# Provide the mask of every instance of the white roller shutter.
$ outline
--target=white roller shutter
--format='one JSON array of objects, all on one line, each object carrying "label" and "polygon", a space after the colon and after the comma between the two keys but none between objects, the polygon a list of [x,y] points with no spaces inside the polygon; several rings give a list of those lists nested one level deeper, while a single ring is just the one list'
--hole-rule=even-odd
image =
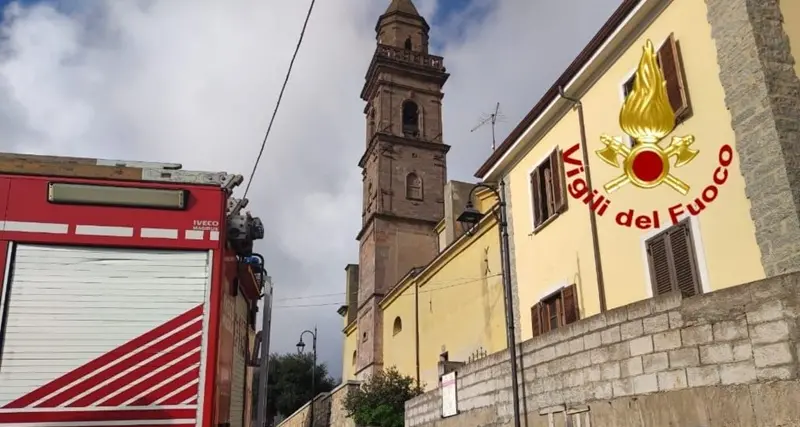
[{"label": "white roller shutter", "polygon": [[[9,291],[5,294],[7,310],[0,357],[0,407],[42,386],[148,332],[161,328],[183,315],[198,313],[187,325],[198,325],[201,321],[209,285],[210,269],[210,253],[203,251],[180,251],[26,245],[16,245]],[[193,339],[202,334],[198,326]],[[165,341],[172,335],[165,335],[160,340]],[[199,345],[193,352],[200,353]],[[197,391],[196,379],[192,385]],[[154,387],[164,384],[153,382]]]},{"label": "white roller shutter", "polygon": [[247,344],[248,340],[247,329],[248,306],[245,297],[240,293],[236,296],[235,308],[234,341],[232,375],[230,415],[230,423],[231,427],[242,427],[244,416],[245,399],[246,363]]}]

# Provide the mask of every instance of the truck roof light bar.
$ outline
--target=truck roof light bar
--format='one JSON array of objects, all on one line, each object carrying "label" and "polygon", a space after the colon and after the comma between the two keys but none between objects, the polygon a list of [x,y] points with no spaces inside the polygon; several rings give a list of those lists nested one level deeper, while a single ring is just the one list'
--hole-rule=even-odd
[{"label": "truck roof light bar", "polygon": [[179,210],[185,210],[187,205],[188,191],[180,189],[163,189],[85,184],[64,183],[50,182],[48,186],[48,202],[62,204],[68,204],[131,207]]}]

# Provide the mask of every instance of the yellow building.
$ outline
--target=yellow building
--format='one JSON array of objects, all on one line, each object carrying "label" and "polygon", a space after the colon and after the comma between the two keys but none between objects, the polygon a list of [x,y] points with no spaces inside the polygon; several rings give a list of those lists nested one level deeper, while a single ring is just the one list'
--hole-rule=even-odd
[{"label": "yellow building", "polygon": [[[501,277],[500,242],[497,219],[495,212],[497,198],[490,190],[476,190],[473,199],[474,207],[485,215],[467,234],[457,218],[464,209],[472,184],[450,181],[445,189],[447,213],[435,229],[439,237],[439,254],[429,263],[412,270],[385,295],[380,304],[384,319],[382,331],[383,347],[383,363],[385,367],[395,367],[402,373],[419,379],[426,390],[438,387],[440,362],[469,362],[506,348],[504,297]],[[343,381],[356,378],[357,340],[355,319],[347,317],[348,311],[345,306],[339,312],[345,317]],[[359,266],[349,265],[346,269],[351,290]]]},{"label": "yellow building", "polygon": [[[798,65],[787,67],[800,53],[800,2],[765,0],[757,9],[742,0],[626,0],[555,84],[475,174],[486,182],[507,181],[511,203],[513,283],[521,340],[599,312],[677,289],[689,295],[708,292],[800,268],[800,221],[796,204],[800,199],[800,169],[789,159],[800,154],[796,130],[800,124]],[[649,189],[639,188],[630,181],[657,182],[668,171],[667,182]],[[669,112],[669,126],[665,127],[657,112]],[[773,19],[783,11],[784,21]],[[621,119],[623,104],[629,112]],[[665,166],[663,154],[671,156]]]}]

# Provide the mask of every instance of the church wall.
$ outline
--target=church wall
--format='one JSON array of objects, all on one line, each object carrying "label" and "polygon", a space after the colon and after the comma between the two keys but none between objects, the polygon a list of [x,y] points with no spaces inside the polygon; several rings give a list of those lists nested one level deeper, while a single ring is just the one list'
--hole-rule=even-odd
[{"label": "church wall", "polygon": [[[444,155],[438,152],[411,146],[398,145],[393,147],[387,146],[383,151],[380,184],[382,201],[380,211],[409,218],[415,218],[427,220],[436,223],[443,217],[443,207],[444,187],[446,171]],[[422,187],[421,198],[415,198],[409,185],[410,174],[416,175],[421,181]],[[426,228],[434,228],[432,223]]]},{"label": "church wall", "polygon": [[345,382],[356,379],[355,375],[357,363],[357,340],[358,334],[354,323],[343,331],[344,332],[342,366],[342,381]]},{"label": "church wall", "polygon": [[377,273],[375,259],[372,255],[376,249],[375,223],[373,222],[364,233],[361,239],[360,245],[359,276],[358,303],[359,307],[353,309],[360,309],[361,304],[366,301],[375,290],[375,277]]},{"label": "church wall", "polygon": [[[488,215],[478,226],[472,236],[464,236],[457,241],[415,277],[400,284],[382,303],[384,318],[384,367],[395,366],[403,373],[415,377],[416,373],[415,331],[414,326],[418,283],[420,378],[427,391],[438,387],[438,362],[442,353],[447,352],[450,361],[467,361],[505,348],[506,338],[505,334],[504,303],[501,275],[498,228],[494,216]],[[403,324],[402,332],[394,334],[394,320],[399,317]]]},{"label": "church wall", "polygon": [[376,221],[377,227],[377,244],[380,256],[385,257],[385,268],[377,278],[382,285],[382,292],[386,293],[405,276],[413,268],[425,266],[437,255],[437,237],[431,225],[396,221],[390,222],[382,219]]},{"label": "church wall", "polygon": [[382,314],[379,310],[378,304],[376,298],[371,298],[360,307],[357,322],[357,355],[356,374],[359,379],[370,372],[363,372],[364,368],[372,364],[380,365],[382,360],[381,344],[382,340],[382,336],[378,334],[374,334],[372,331],[381,330],[382,322]]}]

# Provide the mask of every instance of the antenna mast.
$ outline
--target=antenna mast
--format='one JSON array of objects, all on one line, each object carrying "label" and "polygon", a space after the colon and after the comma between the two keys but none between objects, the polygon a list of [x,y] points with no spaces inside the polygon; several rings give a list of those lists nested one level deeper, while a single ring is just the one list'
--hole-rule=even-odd
[{"label": "antenna mast", "polygon": [[482,118],[478,124],[469,131],[474,132],[488,123],[492,124],[491,125],[492,133],[492,143],[491,147],[493,152],[496,148],[496,142],[495,131],[496,123],[504,118],[499,109],[501,103],[497,102],[494,113],[488,115]]}]

